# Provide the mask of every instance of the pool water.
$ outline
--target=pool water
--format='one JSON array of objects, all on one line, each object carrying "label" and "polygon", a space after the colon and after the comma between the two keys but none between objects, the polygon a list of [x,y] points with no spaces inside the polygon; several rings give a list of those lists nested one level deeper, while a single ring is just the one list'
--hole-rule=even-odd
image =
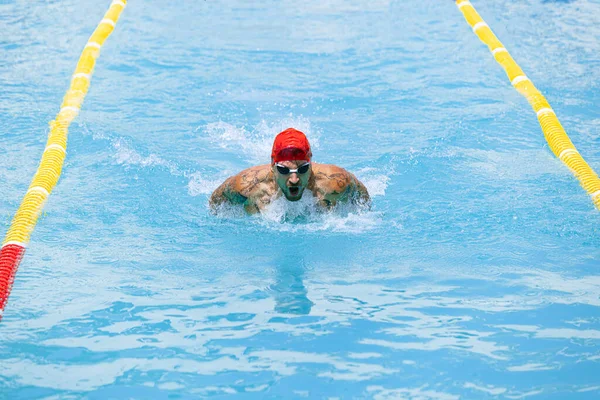
[{"label": "pool water", "polygon": [[[282,1],[172,2],[131,0],[101,54],[83,110],[71,127],[65,167],[32,236],[0,327],[0,399],[22,399],[369,398],[378,399],[595,399],[600,397],[600,214],[571,173],[549,150],[534,113],[463,19],[452,1],[328,0],[302,2]],[[0,3],[0,126],[0,214],[6,231],[37,167],[48,132],[48,122],[55,117],[82,48],[110,3],[87,0],[6,0]],[[537,87],[545,94],[577,148],[595,170],[600,172],[600,5],[597,1],[501,0],[473,3]],[[215,216],[207,209],[208,196],[225,178],[249,166],[268,162],[274,134],[290,126],[305,131],[313,146],[314,161],[340,165],[359,176],[374,199],[371,211],[344,209],[318,214],[307,197],[298,203],[276,202],[264,215],[245,217],[233,211]]]}]

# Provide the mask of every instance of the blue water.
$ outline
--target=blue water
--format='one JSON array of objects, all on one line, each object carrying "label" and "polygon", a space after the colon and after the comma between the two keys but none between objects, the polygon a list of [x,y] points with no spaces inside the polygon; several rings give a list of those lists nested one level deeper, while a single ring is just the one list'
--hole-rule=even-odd
[{"label": "blue water", "polygon": [[[68,156],[61,177],[32,236],[0,328],[0,399],[193,399],[206,397],[256,399],[326,398],[407,399],[593,399],[600,398],[600,214],[567,168],[551,154],[529,103],[512,88],[502,70],[472,32],[452,1],[240,1],[149,1],[131,1],[103,49],[82,112],[70,130]],[[48,132],[82,48],[109,4],[108,0],[0,1],[0,214],[5,232],[37,167]],[[596,1],[474,1],[476,7],[539,89],[546,95],[577,148],[595,170],[600,172],[600,3]],[[207,208],[208,195],[222,180],[248,166],[268,162],[273,135],[291,125],[308,133],[315,161],[337,164],[357,174],[373,196],[373,210],[315,214],[308,203],[277,203],[263,216],[212,215]]]}]

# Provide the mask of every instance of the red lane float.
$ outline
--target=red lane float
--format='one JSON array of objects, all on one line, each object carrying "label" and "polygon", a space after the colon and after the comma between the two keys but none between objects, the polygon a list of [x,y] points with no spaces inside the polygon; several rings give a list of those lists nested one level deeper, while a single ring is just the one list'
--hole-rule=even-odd
[{"label": "red lane float", "polygon": [[8,243],[2,247],[0,251],[0,319],[1,317],[6,303],[16,274],[17,268],[24,254],[25,250],[25,246],[9,243]]}]

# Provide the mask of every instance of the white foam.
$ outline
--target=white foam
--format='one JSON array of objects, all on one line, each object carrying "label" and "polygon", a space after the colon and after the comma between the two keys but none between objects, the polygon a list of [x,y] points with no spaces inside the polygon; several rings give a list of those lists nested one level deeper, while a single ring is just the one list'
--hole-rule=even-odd
[{"label": "white foam", "polygon": [[135,165],[143,167],[159,166],[167,168],[171,174],[179,176],[186,175],[181,171],[180,171],[177,165],[154,154],[151,154],[145,157],[141,155],[135,150],[130,147],[124,139],[114,139],[112,144],[116,151],[114,156],[118,164],[127,165]]},{"label": "white foam", "polygon": [[260,215],[258,221],[265,226],[278,231],[292,231],[315,232],[327,231],[334,232],[359,233],[371,230],[381,223],[381,214],[368,211],[362,207],[351,204],[340,204],[331,210],[325,211],[317,204],[317,199],[309,192],[305,192],[302,198],[296,202],[287,201],[283,196],[273,201]]},{"label": "white foam", "polygon": [[294,221],[312,216],[319,212],[316,197],[312,195],[312,192],[305,190],[300,200],[292,202],[287,200],[284,196],[282,196],[276,199],[263,210],[262,217],[267,221],[278,223],[282,223],[288,221]]},{"label": "white foam", "polygon": [[[317,199],[309,192],[305,192],[301,199],[295,202],[290,202],[282,196],[274,200],[261,212],[252,217],[251,221],[271,230],[282,232],[301,232],[306,233],[327,231],[328,232],[361,233],[372,230],[382,223],[382,213],[370,211],[363,207],[352,204],[341,204],[330,210],[325,210],[317,205]],[[217,210],[217,216],[226,219],[248,218],[242,206],[222,205]]]},{"label": "white foam", "polygon": [[201,172],[195,172],[189,175],[190,179],[188,186],[188,193],[192,196],[205,195],[209,195],[230,175],[224,176],[221,178],[213,179],[209,179],[205,178]]},{"label": "white foam", "polygon": [[147,156],[143,156],[131,146],[125,138],[115,138],[108,134],[101,132],[92,132],[83,125],[86,132],[91,133],[94,140],[108,140],[116,152],[112,155],[118,164],[128,166],[136,166],[144,168],[149,168],[157,166],[166,168],[173,176],[180,176],[190,179],[187,186],[190,196],[209,195],[228,177],[234,174],[234,171],[221,171],[215,176],[211,176],[211,179],[206,178],[207,173],[198,171],[186,171],[181,169],[177,163],[167,160],[155,154],[151,154]]},{"label": "white foam", "polygon": [[375,174],[378,170],[374,168],[368,168],[364,168],[357,170],[355,174],[360,181],[365,185],[371,197],[384,196],[389,182],[391,178],[389,177],[395,172],[390,169],[388,170],[389,174]]},{"label": "white foam", "polygon": [[382,213],[369,211],[370,212],[360,212],[350,213],[345,216],[339,216],[332,213],[326,215],[320,223],[313,223],[306,227],[310,231],[325,231],[351,233],[358,234],[370,231],[374,229],[383,222]]},{"label": "white foam", "polygon": [[[230,219],[234,219],[249,218],[243,207],[239,205],[233,205],[228,203],[224,203],[216,207],[214,214],[217,218],[226,219],[224,220]],[[208,202],[206,207],[209,208]]]}]

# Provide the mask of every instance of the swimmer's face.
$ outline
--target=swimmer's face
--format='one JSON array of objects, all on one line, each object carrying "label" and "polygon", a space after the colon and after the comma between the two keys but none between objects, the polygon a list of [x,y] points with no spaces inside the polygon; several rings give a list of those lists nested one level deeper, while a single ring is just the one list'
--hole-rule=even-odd
[{"label": "swimmer's face", "polygon": [[[276,182],[288,201],[298,201],[302,196],[303,192],[306,188],[312,172],[310,164],[306,172],[302,173],[307,167],[301,168],[309,162],[305,160],[294,160],[290,161],[283,161],[279,162],[273,166],[273,170]],[[279,170],[285,170],[287,167],[288,170],[293,170],[300,169],[300,171],[286,174]]]}]

